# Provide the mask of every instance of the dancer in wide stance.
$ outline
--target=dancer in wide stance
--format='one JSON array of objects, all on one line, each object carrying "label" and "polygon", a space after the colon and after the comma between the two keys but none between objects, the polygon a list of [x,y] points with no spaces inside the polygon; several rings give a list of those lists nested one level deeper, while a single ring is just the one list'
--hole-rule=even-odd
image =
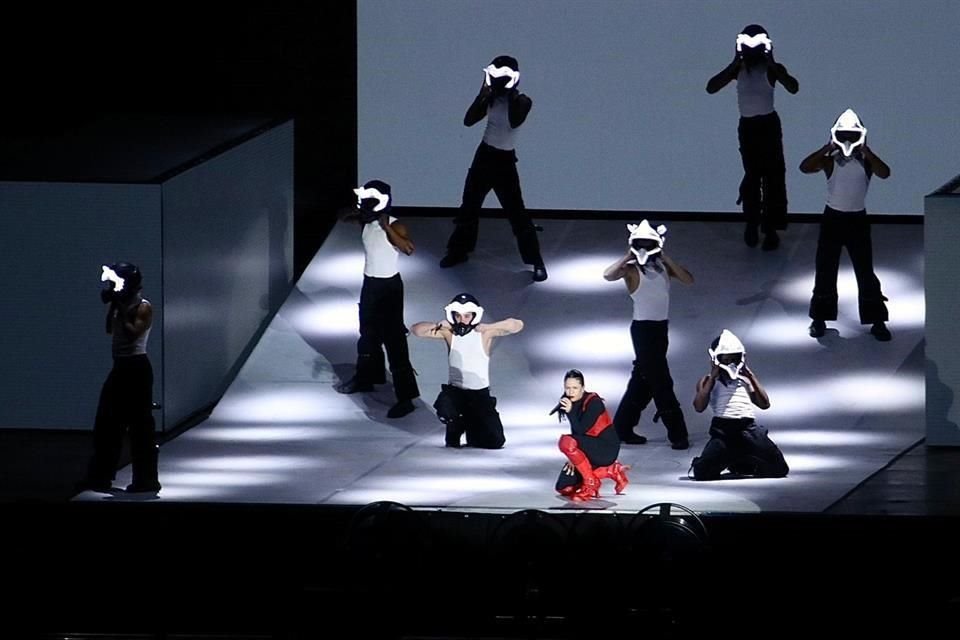
[{"label": "dancer in wide stance", "polygon": [[880,283],[873,269],[873,254],[870,224],[865,209],[865,198],[873,175],[885,180],[891,173],[889,166],[866,145],[866,129],[855,112],[848,108],[837,120],[831,129],[830,141],[804,159],[799,168],[804,173],[824,172],[827,179],[827,200],[818,235],[815,284],[809,312],[812,322],[809,329],[810,336],[817,338],[825,334],[827,321],[837,320],[838,300],[837,281],[841,251],[846,246],[854,271],[858,288],[859,323],[871,325],[870,333],[879,341],[889,341],[892,337],[886,325],[888,313]]},{"label": "dancer in wide stance", "polygon": [[446,254],[440,262],[441,267],[448,268],[466,261],[476,245],[479,227],[479,212],[486,195],[493,190],[508,216],[523,262],[533,267],[533,281],[547,280],[547,274],[541,254],[537,231],[524,205],[517,167],[516,143],[517,131],[525,121],[532,107],[532,100],[518,89],[520,75],[518,61],[510,56],[498,56],[484,70],[484,79],[478,94],[464,116],[464,125],[470,127],[486,117],[486,127],[465,181],[460,211],[455,221],[456,228],[449,239]]},{"label": "dancer in wide stance", "polygon": [[692,284],[693,275],[663,252],[665,228],[662,224],[656,230],[645,220],[638,225],[627,225],[629,235],[626,255],[606,269],[603,277],[609,281],[623,280],[633,303],[633,319],[630,330],[635,356],[630,380],[614,417],[615,428],[623,444],[646,444],[646,438],[634,432],[642,412],[652,399],[657,409],[653,422],[662,420],[673,449],[685,449],[689,447],[688,434],[683,413],[674,391],[672,379],[667,362],[669,313],[670,279],[676,279],[685,284]]}]

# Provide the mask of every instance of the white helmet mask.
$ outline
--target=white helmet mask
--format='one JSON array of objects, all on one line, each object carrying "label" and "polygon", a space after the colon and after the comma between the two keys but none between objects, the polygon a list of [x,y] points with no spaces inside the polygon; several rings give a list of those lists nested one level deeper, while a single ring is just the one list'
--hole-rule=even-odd
[{"label": "white helmet mask", "polygon": [[520,72],[508,66],[502,66],[498,67],[491,64],[483,69],[485,76],[485,85],[490,88],[493,83],[493,79],[496,79],[505,77],[509,78],[505,85],[505,89],[512,89],[517,85],[520,76]]},{"label": "white helmet mask", "polygon": [[867,131],[861,122],[857,114],[851,109],[847,109],[839,117],[831,129],[831,141],[838,146],[845,157],[850,158],[855,150],[864,145]]},{"label": "white helmet mask", "polygon": [[772,49],[772,42],[767,33],[760,33],[751,36],[745,33],[739,33],[736,39],[736,50],[738,54],[744,54],[749,50],[760,51],[761,46],[763,52],[769,54]]},{"label": "white helmet mask", "polygon": [[[717,346],[714,348],[708,348],[708,353],[711,357],[712,363],[726,371],[732,380],[736,380],[745,363],[746,355],[744,344],[737,337],[737,336],[728,330],[724,329],[720,334]],[[719,356],[724,355],[732,355],[739,354],[740,358],[738,362],[724,364],[719,361]]]},{"label": "white helmet mask", "polygon": [[[454,297],[452,301],[444,307],[445,316],[451,326],[453,331],[456,335],[463,336],[467,334],[479,324],[483,316],[484,309],[473,295],[466,293],[461,293]],[[465,313],[472,313],[473,317],[470,323],[464,323],[453,316],[456,311],[461,321]]]},{"label": "white helmet mask", "polygon": [[[661,252],[665,241],[664,236],[666,229],[665,225],[660,225],[655,229],[651,227],[647,220],[643,220],[640,224],[627,224],[627,228],[629,233],[628,244],[631,252],[636,256],[637,262],[641,266],[645,265],[648,259],[652,256]],[[649,245],[650,241],[655,242],[656,246],[649,248],[642,245]]]},{"label": "white helmet mask", "polygon": [[119,292],[123,291],[125,283],[125,279],[119,276],[110,266],[102,265],[101,282],[105,282],[109,281],[114,283],[114,292],[120,293]]},{"label": "white helmet mask", "polygon": [[373,187],[366,188],[360,187],[353,190],[357,198],[357,204],[358,208],[362,206],[363,201],[367,199],[375,199],[378,203],[372,207],[372,212],[378,213],[384,210],[390,202],[390,196]]}]

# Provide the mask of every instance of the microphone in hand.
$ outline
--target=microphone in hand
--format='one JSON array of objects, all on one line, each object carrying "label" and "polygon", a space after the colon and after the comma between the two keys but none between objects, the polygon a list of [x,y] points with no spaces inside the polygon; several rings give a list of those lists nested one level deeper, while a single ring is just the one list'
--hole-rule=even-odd
[{"label": "microphone in hand", "polygon": [[548,415],[558,414],[558,421],[563,419],[566,415],[566,411],[562,408],[562,400],[566,398],[566,396],[562,396],[560,400],[554,408],[550,412]]}]

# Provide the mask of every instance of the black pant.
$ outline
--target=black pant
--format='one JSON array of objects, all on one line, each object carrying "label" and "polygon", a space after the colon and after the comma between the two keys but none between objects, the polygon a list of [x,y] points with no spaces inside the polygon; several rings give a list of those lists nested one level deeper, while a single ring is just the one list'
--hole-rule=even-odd
[{"label": "black pant", "polygon": [[789,473],[789,468],[780,450],[769,437],[766,429],[750,418],[734,419],[714,417],[711,424],[710,432],[711,438],[699,457],[694,458],[692,466],[695,480],[718,480],[726,468],[738,475],[747,475],[757,477],[784,477]]},{"label": "black pant", "polygon": [[364,277],[359,304],[359,319],[360,337],[357,344],[358,355],[356,377],[358,384],[382,383],[385,379],[385,369],[383,347],[386,349],[394,384],[394,389],[398,400],[409,400],[420,396],[413,369],[409,359],[406,328],[403,316],[403,284],[400,274],[387,278]]},{"label": "black pant", "polygon": [[481,142],[478,148],[466,178],[460,212],[455,221],[456,227],[448,242],[447,249],[450,255],[465,255],[475,250],[479,225],[479,213],[486,195],[493,189],[508,217],[522,258],[525,264],[536,265],[543,264],[536,230],[524,205],[516,164],[517,158],[514,150],[500,150]]},{"label": "black pant", "polygon": [[112,368],[101,390],[94,427],[94,453],[90,463],[87,475],[88,480],[98,484],[111,482],[114,478],[121,451],[124,430],[129,429],[133,483],[142,486],[156,484],[158,477],[158,454],[155,437],[155,421],[152,414],[152,402],[153,371],[147,355],[124,357],[114,357]]},{"label": "black pant", "polygon": [[489,388],[477,390],[464,389],[444,384],[434,404],[439,419],[446,424],[445,442],[447,446],[459,447],[461,438],[465,433],[467,446],[490,449],[499,449],[505,445],[505,437],[499,414],[496,410],[496,398],[490,395]]},{"label": "black pant", "polygon": [[863,325],[888,320],[888,311],[885,303],[887,299],[882,293],[880,283],[873,270],[871,230],[865,211],[853,212],[840,212],[826,206],[820,228],[816,257],[816,274],[813,294],[810,305],[809,316],[815,320],[837,320],[838,302],[837,281],[841,251],[846,246],[853,267],[858,287],[858,301],[860,321]]},{"label": "black pant", "polygon": [[738,129],[739,148],[745,174],[739,188],[739,200],[748,223],[760,225],[763,232],[787,228],[787,201],[785,181],[785,162],[783,152],[781,123],[776,111],[769,114],[740,119]]},{"label": "black pant", "polygon": [[683,414],[673,388],[673,382],[666,359],[668,344],[668,321],[634,321],[630,328],[635,354],[631,376],[614,418],[614,425],[621,440],[626,440],[639,420],[642,412],[652,399],[657,407],[656,420],[661,418],[667,430],[669,439],[673,444],[687,439],[687,431]]}]

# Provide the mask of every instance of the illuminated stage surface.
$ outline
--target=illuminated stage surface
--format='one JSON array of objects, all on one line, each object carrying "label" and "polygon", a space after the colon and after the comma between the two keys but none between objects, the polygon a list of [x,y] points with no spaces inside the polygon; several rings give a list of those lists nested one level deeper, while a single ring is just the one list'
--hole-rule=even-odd
[{"label": "illuminated stage surface", "polygon": [[[500,451],[443,448],[443,429],[431,406],[448,373],[443,341],[408,338],[422,396],[415,412],[397,421],[384,416],[394,399],[389,383],[370,394],[340,395],[333,385],[352,376],[357,332],[356,308],[363,269],[358,227],[338,225],[311,264],[209,419],[161,447],[161,500],[358,505],[387,499],[418,507],[489,511],[584,508],[635,511],[655,502],[677,502],[699,512],[817,512],[825,509],[923,437],[923,226],[879,224],[872,227],[876,269],[889,303],[893,342],[879,343],[857,322],[855,281],[845,252],[840,264],[840,318],[819,341],[806,335],[818,225],[792,224],[775,253],[745,247],[740,223],[688,222],[668,224],[666,252],[695,275],[695,285],[672,284],[669,363],[691,436],[689,451],[670,450],[662,425],[652,423],[653,404],[644,413],[637,431],[649,437],[647,446],[624,446],[619,460],[632,466],[627,493],[617,496],[610,481],[604,482],[601,499],[582,506],[556,496],[552,486],[564,460],[555,443],[568,426],[547,415],[560,395],[563,371],[576,366],[585,373],[587,389],[601,393],[613,415],[628,380],[633,355],[629,337],[630,302],[622,282],[606,283],[600,275],[627,248],[625,224],[611,221],[542,221],[541,243],[550,279],[536,284],[520,260],[506,220],[482,219],[479,246],[468,263],[443,271],[437,266],[452,224],[447,219],[407,218],[417,250],[413,257],[399,257],[406,290],[406,322],[440,320],[443,306],[459,291],[474,292],[486,309],[485,321],[517,316],[527,324],[522,334],[498,339],[491,360],[492,387],[505,428],[508,445]],[[691,460],[706,444],[710,413],[696,414],[691,405],[696,380],[708,370],[707,346],[723,327],[732,330],[747,344],[747,360],[769,391],[772,407],[757,414],[783,452],[791,469],[789,478],[695,482],[686,478]],[[79,500],[144,499],[87,492]],[[119,472],[116,487],[129,482],[129,467]]]}]

